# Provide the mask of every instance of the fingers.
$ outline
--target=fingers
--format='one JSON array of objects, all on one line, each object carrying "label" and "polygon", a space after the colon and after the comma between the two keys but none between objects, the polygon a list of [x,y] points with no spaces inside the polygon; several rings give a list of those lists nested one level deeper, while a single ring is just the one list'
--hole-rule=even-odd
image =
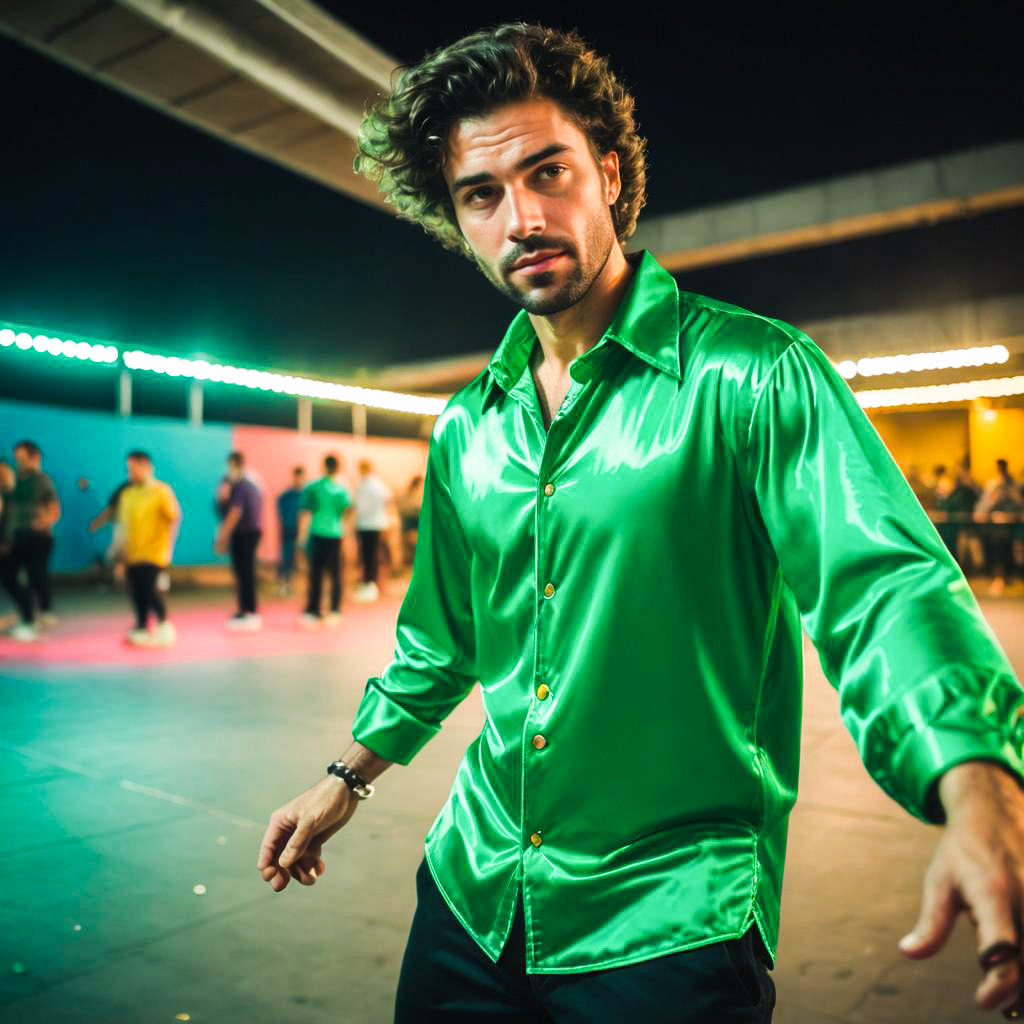
[{"label": "fingers", "polygon": [[937,875],[926,875],[922,908],[917,922],[911,932],[900,941],[899,946],[902,952],[914,959],[930,957],[944,945],[955,923],[956,917],[962,905],[956,890],[948,879]]},{"label": "fingers", "polygon": [[287,869],[304,853],[307,845],[313,834],[314,828],[313,818],[305,817],[298,822],[293,833],[278,860],[280,867]]},{"label": "fingers", "polygon": [[1014,907],[1014,891],[1007,885],[990,879],[977,893],[971,905],[978,919],[977,938],[979,955],[998,941],[1009,941],[1017,947],[1017,956],[1006,962],[995,965],[986,971],[984,979],[975,994],[977,1005],[983,1009],[991,1009],[1000,1005],[1009,998],[1017,996],[1021,980],[1021,947]]},{"label": "fingers", "polygon": [[285,821],[278,811],[271,815],[267,830],[262,839],[256,868],[260,870],[275,863],[277,851],[281,842],[292,827],[292,823]]}]

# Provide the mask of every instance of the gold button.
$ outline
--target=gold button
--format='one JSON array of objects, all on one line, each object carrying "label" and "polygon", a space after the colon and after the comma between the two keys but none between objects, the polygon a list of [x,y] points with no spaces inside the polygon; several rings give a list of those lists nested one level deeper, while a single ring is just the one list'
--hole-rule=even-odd
[{"label": "gold button", "polygon": [[540,846],[542,842],[541,834],[535,832],[530,838],[531,843],[536,847]]},{"label": "gold button", "polygon": [[555,589],[553,584],[549,582],[545,587],[543,593],[546,598],[550,598],[554,593]]},{"label": "gold button", "polygon": [[541,684],[537,690],[537,695],[538,699],[542,700],[546,699],[549,694],[550,690],[547,684]]},{"label": "gold button", "polygon": [[547,483],[544,488],[544,494],[547,496],[551,496],[554,492],[555,488],[551,483]]},{"label": "gold button", "polygon": [[533,746],[537,749],[541,749],[548,743],[543,735],[537,734],[533,739]]}]

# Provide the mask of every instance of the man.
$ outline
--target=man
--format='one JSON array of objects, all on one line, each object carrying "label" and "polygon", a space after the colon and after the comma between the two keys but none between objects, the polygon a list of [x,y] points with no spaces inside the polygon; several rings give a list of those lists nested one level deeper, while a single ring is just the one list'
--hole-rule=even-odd
[{"label": "man", "polygon": [[[293,879],[311,886],[323,872],[322,844],[349,821],[368,786],[392,763],[408,764],[479,680],[487,722],[461,762],[450,797],[429,831],[417,880],[418,903],[399,978],[395,1021],[585,1020],[731,1024],[771,1020],[787,820],[798,791],[803,624],[813,638],[869,773],[889,795],[919,820],[947,826],[926,880],[924,908],[905,955],[929,957],[947,940],[960,908],[972,908],[987,975],[975,998],[985,1009],[1015,997],[1019,972],[1016,924],[1024,875],[1024,694],[958,568],[844,380],[810,337],[790,325],[679,288],[648,251],[623,253],[644,198],[644,159],[628,93],[578,35],[515,22],[471,35],[411,66],[362,125],[357,166],[384,183],[393,202],[444,244],[469,256],[498,290],[521,306],[486,368],[447,403],[430,436],[420,541],[398,622],[395,660],[367,683],[348,749],[324,779],[271,814],[256,868],[278,893]],[[691,513],[683,530],[676,514],[684,501]]]},{"label": "man", "polygon": [[374,474],[371,461],[364,459],[359,462],[360,480],[355,490],[356,524],[362,572],[361,584],[353,596],[354,600],[365,603],[376,601],[379,595],[377,582],[378,570],[378,554],[381,541],[381,533],[388,528],[390,507],[394,499],[393,494],[384,481]]},{"label": "man", "polygon": [[106,504],[91,522],[88,527],[90,534],[94,534],[110,523],[112,528],[110,540],[100,559],[102,564],[104,588],[108,590],[123,576],[124,564],[122,556],[123,546],[123,537],[117,514],[120,500],[124,490],[131,484],[129,479],[120,482],[111,493]]},{"label": "man", "polygon": [[282,595],[291,594],[296,555],[296,543],[298,531],[299,503],[305,484],[305,467],[297,466],[293,468],[291,486],[278,496],[277,507],[280,535],[280,555],[278,575],[279,591]]},{"label": "man", "polygon": [[[297,544],[307,549],[308,577],[307,603],[298,623],[305,628],[317,628],[322,624],[335,628],[340,623],[343,576],[342,538],[344,534],[343,517],[353,503],[348,489],[339,478],[340,462],[337,456],[329,453],[323,460],[324,476],[305,488],[300,500],[299,530]],[[321,619],[321,598],[324,570],[330,573],[330,610],[325,619]]]},{"label": "man", "polygon": [[[129,483],[121,492],[115,508],[122,539],[122,554],[125,564],[125,577],[135,616],[135,624],[125,641],[134,646],[169,646],[176,641],[176,629],[168,619],[165,603],[158,590],[158,577],[169,566],[181,516],[180,506],[173,491],[168,484],[155,478],[152,460],[149,454],[141,450],[134,450],[125,457]],[[150,612],[156,617],[156,630],[150,633],[149,624]]]},{"label": "man", "polygon": [[217,554],[229,553],[236,585],[237,611],[226,623],[226,628],[233,630],[256,631],[262,628],[262,617],[257,613],[256,554],[262,531],[262,516],[263,496],[261,488],[246,471],[242,453],[235,451],[228,455],[226,473],[218,503],[223,519],[215,544]]},{"label": "man", "polygon": [[989,587],[989,595],[994,596],[1002,595],[1008,583],[1013,584],[1016,571],[1014,549],[1014,538],[1017,527],[1016,517],[1024,513],[1024,503],[1013,476],[1009,472],[1007,459],[996,459],[997,475],[986,482],[983,492],[974,510],[975,519],[985,524],[983,528],[987,566],[992,578]]},{"label": "man", "polygon": [[[61,507],[53,482],[42,470],[42,451],[34,441],[24,440],[16,443],[13,450],[16,478],[13,488],[4,495],[6,535],[0,560],[0,577],[19,614],[19,620],[10,630],[10,636],[21,643],[37,641],[39,626],[53,625],[57,620],[52,610],[52,594],[49,569],[49,562],[53,547],[53,529],[61,514]],[[27,578],[27,584],[20,579],[23,570]],[[39,608],[38,623],[35,615],[36,603]]]}]

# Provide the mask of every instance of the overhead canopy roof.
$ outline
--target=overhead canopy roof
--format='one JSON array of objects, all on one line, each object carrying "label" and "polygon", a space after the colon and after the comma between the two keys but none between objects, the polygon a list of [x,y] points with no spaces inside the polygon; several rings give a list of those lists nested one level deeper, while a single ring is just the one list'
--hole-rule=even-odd
[{"label": "overhead canopy roof", "polygon": [[390,91],[389,75],[399,62],[305,0],[204,0],[200,3],[141,0],[100,3],[90,0],[8,0],[0,6],[0,31],[83,73],[246,150],[276,162],[371,205],[385,207],[375,185],[352,170],[355,137],[364,109],[378,93]]}]

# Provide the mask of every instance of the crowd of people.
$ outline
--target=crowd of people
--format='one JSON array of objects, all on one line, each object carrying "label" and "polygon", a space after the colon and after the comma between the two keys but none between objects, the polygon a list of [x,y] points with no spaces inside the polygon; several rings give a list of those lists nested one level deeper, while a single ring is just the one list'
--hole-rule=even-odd
[{"label": "crowd of people", "polygon": [[[400,516],[402,551],[389,553],[390,562],[412,563],[424,477],[416,476],[398,499],[375,473],[369,459],[359,460],[359,482],[350,490],[337,455],[324,457],[321,476],[308,483],[304,466],[295,466],[290,486],[275,499],[280,551],[276,574],[279,594],[292,595],[301,554],[305,553],[306,589],[298,624],[307,630],[338,626],[341,617],[344,569],[342,538],[354,528],[362,576],[351,598],[361,603],[378,600],[379,556],[393,510]],[[125,641],[134,646],[168,646],[177,640],[164,597],[170,585],[169,571],[183,511],[171,486],[156,476],[152,455],[137,448],[126,456],[126,476],[88,526],[90,534],[112,524],[114,536],[103,561],[122,577],[135,617]],[[1017,547],[1024,541],[1024,483],[1013,478],[1006,459],[996,459],[996,474],[981,484],[973,477],[968,457],[953,466],[937,465],[926,480],[915,464],[904,469],[907,480],[964,572],[990,574],[989,594],[1000,595],[1021,575]],[[13,464],[0,460],[0,580],[12,600],[17,618],[7,632],[15,641],[32,642],[55,623],[50,570],[55,526],[63,512],[56,487],[42,467],[43,454],[37,443],[24,439],[13,447]],[[215,541],[215,552],[229,555],[238,607],[225,624],[230,630],[253,631],[263,628],[259,610],[257,552],[265,527],[265,489],[240,452],[231,452],[216,492],[215,505],[220,524]],[[322,607],[325,576],[328,584],[327,608]]]},{"label": "crowd of people", "polygon": [[[301,553],[305,552],[307,575],[306,599],[297,624],[308,629],[337,626],[341,619],[344,567],[342,541],[347,529],[356,531],[362,576],[352,599],[363,603],[377,601],[380,548],[408,563],[415,549],[424,478],[416,476],[398,499],[365,458],[359,461],[359,481],[350,491],[338,455],[325,456],[322,476],[307,484],[305,467],[295,466],[290,487],[275,499],[280,546],[277,574],[279,594],[292,595]],[[132,646],[170,646],[178,638],[164,596],[170,586],[169,570],[183,512],[172,486],[157,477],[152,455],[138,448],[126,455],[126,476],[87,527],[91,534],[111,524],[113,537],[103,560],[122,576],[135,618],[124,640]],[[16,641],[33,642],[58,620],[53,612],[50,566],[55,526],[62,514],[57,489],[42,467],[43,454],[37,443],[26,439],[13,446],[14,465],[0,461],[0,578],[15,607],[16,619],[7,632]],[[232,631],[256,631],[263,627],[259,609],[257,552],[265,527],[265,494],[259,476],[248,468],[243,452],[231,452],[213,498],[219,523],[214,546],[216,553],[229,555],[237,605],[225,626]],[[385,537],[393,510],[400,516],[402,552],[390,552]],[[330,584],[328,607],[324,613],[322,598],[325,573]]]},{"label": "crowd of people", "polygon": [[1024,539],[1024,481],[1018,482],[1010,472],[1007,459],[996,459],[996,474],[981,484],[972,475],[969,457],[965,457],[950,470],[945,464],[936,465],[928,479],[923,478],[917,465],[912,463],[903,471],[916,496],[934,523],[939,534],[965,572],[987,571],[991,578],[989,593],[993,596],[1001,595],[1020,573],[1021,562],[1017,553],[1018,542]]}]

